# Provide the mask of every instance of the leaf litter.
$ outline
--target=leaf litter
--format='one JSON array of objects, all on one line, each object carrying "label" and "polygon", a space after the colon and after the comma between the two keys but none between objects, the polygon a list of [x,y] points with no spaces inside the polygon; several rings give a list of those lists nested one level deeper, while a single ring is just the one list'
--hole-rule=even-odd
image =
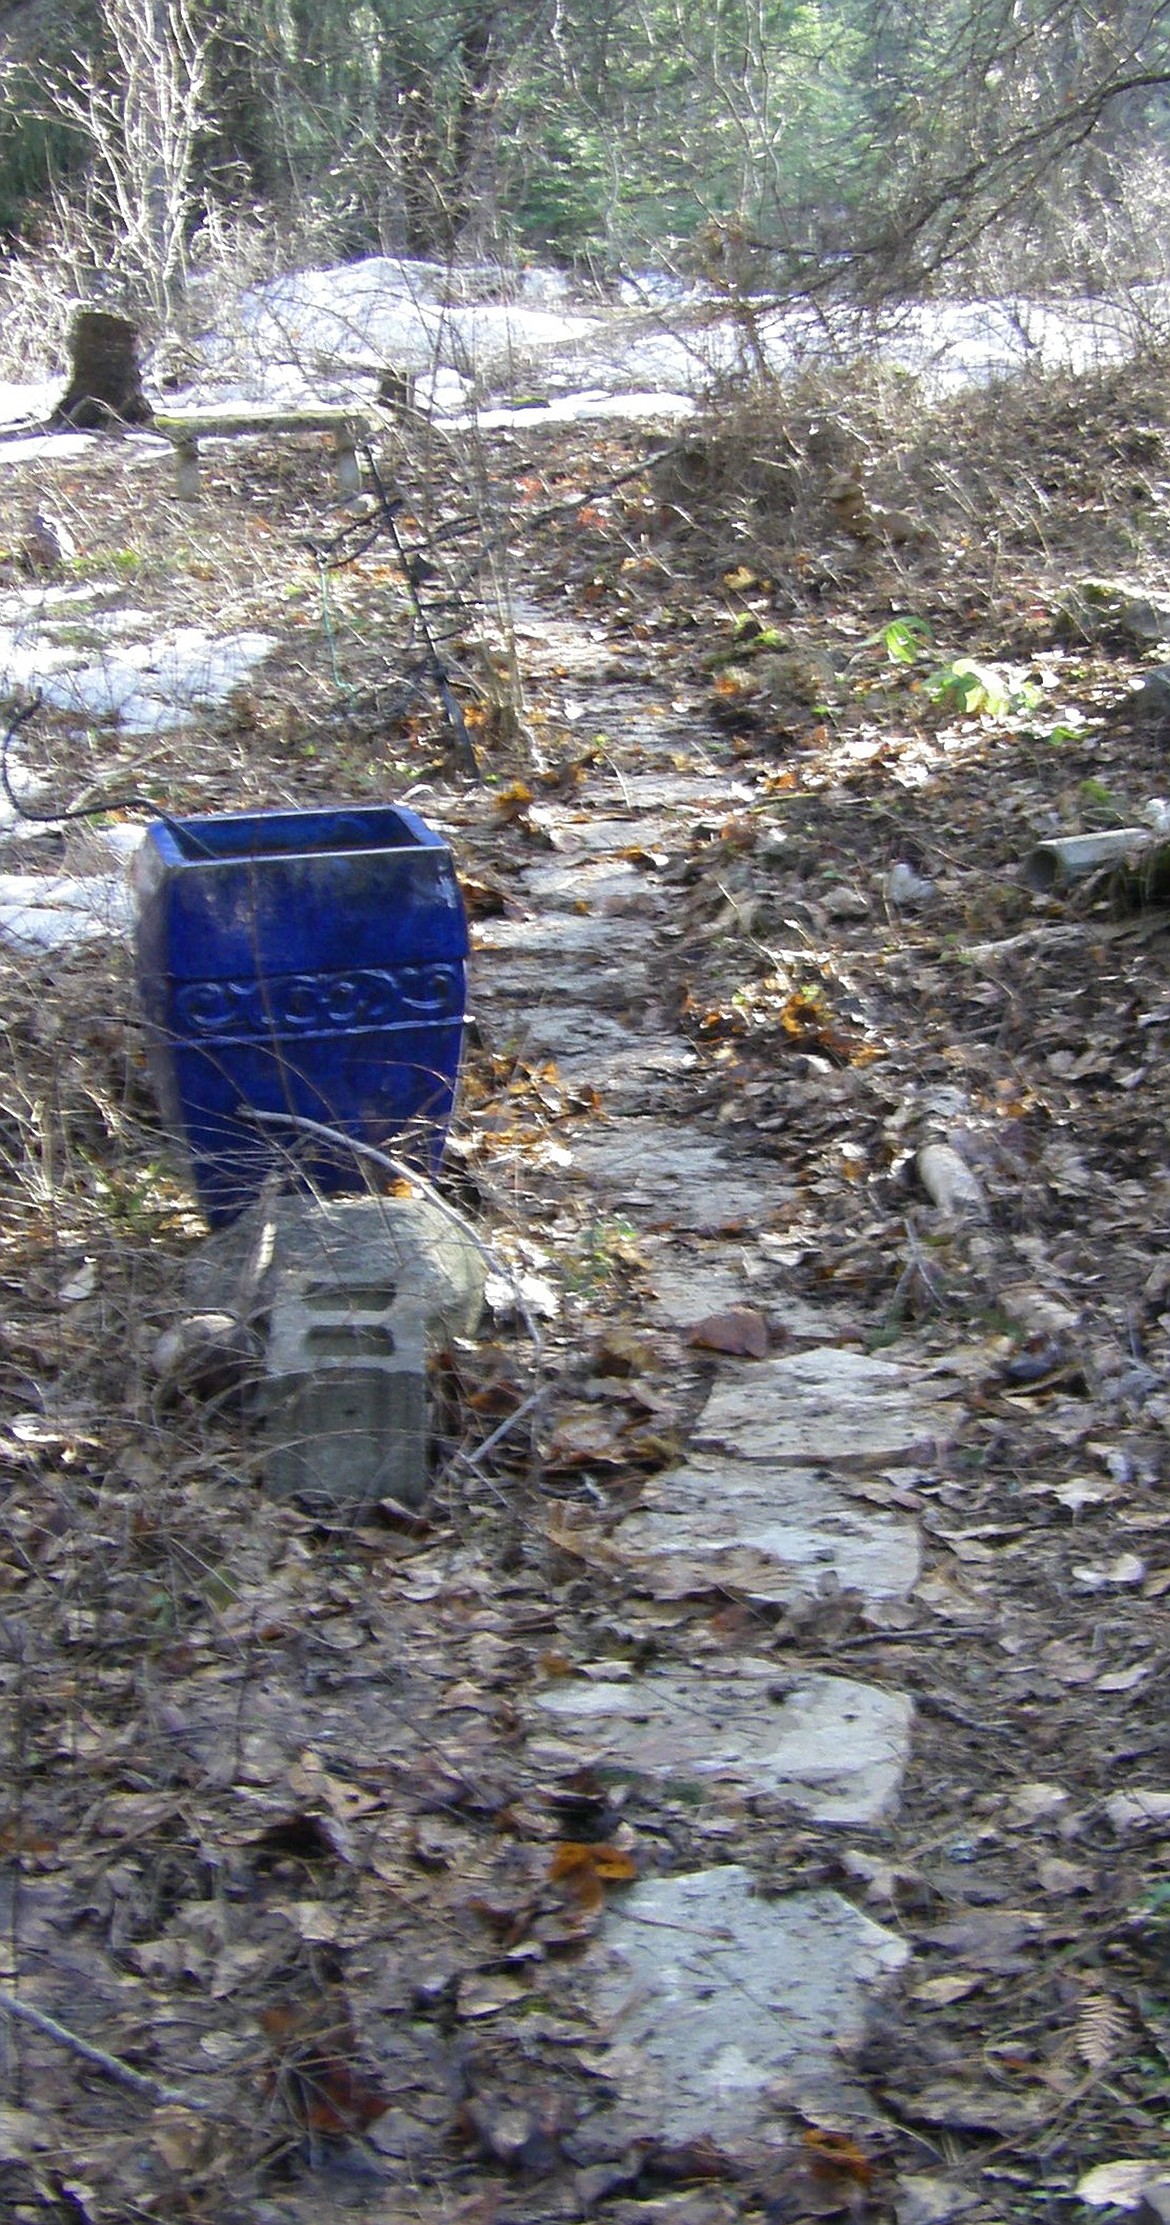
[{"label": "leaf litter", "polygon": [[[497,1009],[473,1051],[448,1181],[522,1279],[541,1351],[501,1292],[491,1335],[436,1360],[436,1491],[421,1523],[375,1507],[334,1527],[264,1498],[239,1414],[182,1380],[164,1410],[144,1364],[201,1228],[167,1159],[142,1073],[128,972],[115,946],[41,961],[6,952],[7,1164],[2,1693],[8,1776],[5,1984],[108,2055],[191,2098],[150,2112],[82,2059],[13,2024],[1,2183],[15,2215],[299,2220],[334,2200],[353,2214],[549,2218],[997,2217],[1144,2199],[1164,2153],[1167,1772],[1162,1627],[1170,1570],[1167,1470],[1165,915],[1102,881],[1037,896],[1015,869],[1040,834],[1135,820],[1164,784],[1162,732],[1111,716],[1148,670],[1149,648],[1087,626],[1050,504],[1043,547],[1007,534],[994,580],[969,549],[945,572],[931,544],[844,541],[829,508],[722,551],[727,509],[684,529],[651,474],[598,506],[589,488],[639,460],[625,434],[526,433],[531,480],[583,498],[531,539],[544,584],[526,644],[529,742],[487,725],[496,782],[484,800],[450,785],[426,707],[401,703],[361,627],[394,587],[360,572],[341,598],[353,691],[341,704],[308,628],[192,754],[163,744],[151,768],[172,807],[237,808],[418,779],[453,834],[480,918],[534,917],[525,875],[581,828],[635,883],[579,899],[621,939],[624,903],[654,920],[654,967],[611,983],[611,1045],[654,1032],[686,1051],[630,1084],[591,1047],[574,1066]],[[890,1920],[913,1951],[894,2001],[850,2054],[873,2111],[862,2131],[779,2092],[771,2160],[634,2134],[596,2070],[597,2029],[581,1978],[607,1908],[639,1881],[706,1869],[741,1862],[764,1892],[831,1887]],[[833,1473],[835,1490],[919,1520],[927,1567],[909,1599],[833,1590],[759,1600],[729,1566],[707,1588],[661,1598],[632,1574],[620,1524],[685,1451],[715,1380],[749,1389],[763,1366],[817,1344],[921,1367],[962,1416],[945,1442]],[[539,1698],[574,1678],[622,1681],[760,1656],[801,1677],[856,1669],[918,1710],[900,1809],[858,1832],[728,1788],[530,1758]],[[151,532],[163,620],[230,583],[233,625],[271,621],[269,537],[222,531],[235,506],[292,527],[311,507],[313,473],[231,455],[186,559],[165,513],[132,526],[118,464],[88,464],[90,553]],[[654,1170],[666,1123],[718,1148],[707,1169],[767,1166],[775,1182],[765,1225],[743,1185],[697,1225],[677,1166]],[[1099,476],[1100,571],[1133,398],[1114,374],[1093,390],[1094,444],[1078,419],[1075,533],[1084,540],[1086,446]],[[134,748],[61,725],[53,744],[73,786],[139,769]],[[606,1148],[621,1094],[647,1124],[637,1180],[606,1189]],[[1002,466],[1024,483],[1029,443],[1061,448],[1059,385]],[[663,1245],[697,1303],[664,1321],[652,1283]],[[1151,526],[1142,584],[1162,589],[1168,560]],[[949,1198],[922,1177],[927,1150],[948,1152]],[[574,1183],[573,1154],[593,1145],[595,1175]]]}]

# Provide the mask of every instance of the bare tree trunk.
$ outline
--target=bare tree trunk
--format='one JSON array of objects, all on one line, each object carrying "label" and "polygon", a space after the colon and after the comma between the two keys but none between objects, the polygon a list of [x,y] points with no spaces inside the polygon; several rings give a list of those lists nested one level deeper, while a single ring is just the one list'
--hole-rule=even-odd
[{"label": "bare tree trunk", "polygon": [[77,314],[70,336],[71,373],[69,386],[50,419],[52,427],[107,431],[151,423],[153,412],[141,385],[137,328],[129,319],[103,311],[83,310]]}]

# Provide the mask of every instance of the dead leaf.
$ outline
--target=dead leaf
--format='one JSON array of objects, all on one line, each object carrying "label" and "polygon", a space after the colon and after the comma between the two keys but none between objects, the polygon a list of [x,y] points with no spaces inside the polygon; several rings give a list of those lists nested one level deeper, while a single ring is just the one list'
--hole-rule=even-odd
[{"label": "dead leaf", "polygon": [[649,2191],[656,2186],[682,2186],[693,2183],[709,2183],[738,2178],[739,2172],[734,2161],[708,2135],[700,2135],[692,2139],[673,2143],[662,2142],[649,2145],[642,2159],[638,2183]]},{"label": "dead leaf", "polygon": [[1069,1797],[1067,1790],[1058,1783],[1035,1780],[1017,1786],[1010,1799],[1007,1819],[1014,1825],[1028,1826],[1047,1821],[1059,1814],[1067,1805]]},{"label": "dead leaf", "polygon": [[150,2118],[149,2131],[150,2139],[172,2172],[189,2175],[213,2162],[216,2145],[216,2128],[206,2117],[176,2105],[154,2108]]},{"label": "dead leaf", "polygon": [[1153,1664],[1149,1662],[1132,1664],[1128,1669],[1107,1674],[1098,1679],[1096,1687],[1097,1691],[1123,1693],[1135,1689],[1147,1680],[1152,1672]]},{"label": "dead leaf", "polygon": [[950,2220],[962,2216],[978,2203],[979,2197],[975,2190],[954,2179],[939,2174],[905,2174],[899,2181],[895,2202],[897,2225],[950,2225]]},{"label": "dead leaf", "polygon": [[1105,1802],[1105,1813],[1113,1827],[1119,1831],[1139,1827],[1164,1824],[1170,1820],[1170,1792],[1147,1789],[1113,1795]]},{"label": "dead leaf", "polygon": [[631,1883],[638,1875],[636,1861],[627,1851],[607,1842],[598,1843],[567,1841],[560,1843],[553,1852],[548,1873],[550,1883],[563,1884],[576,1903],[587,1912],[598,1910],[604,1903],[606,1885]]},{"label": "dead leaf", "polygon": [[1130,2037],[1129,2017],[1119,2004],[1106,1995],[1091,1995],[1083,2002],[1078,2019],[1075,2041],[1077,2052],[1090,2070],[1101,2071],[1122,2051]]},{"label": "dead leaf", "polygon": [[268,2078],[269,2090],[278,2093],[295,2120],[311,2132],[341,2138],[360,2134],[389,2108],[391,2099],[371,2075],[354,2067],[358,2044],[347,2011],[326,2022],[322,2016],[322,2004],[276,2003],[259,2011],[259,2022],[271,2041],[277,2061]]},{"label": "dead leaf", "polygon": [[797,2225],[800,2220],[841,2217],[859,2219],[868,2211],[868,2197],[873,2181],[873,2165],[851,2135],[814,2126],[802,2132],[802,2153],[782,2164],[770,2181],[765,2209],[766,2225]]},{"label": "dead leaf", "polygon": [[1036,1868],[1038,1881],[1045,1892],[1055,1897],[1090,1891],[1094,1881],[1092,1872],[1086,1865],[1073,1862],[1057,1855],[1039,1859]]},{"label": "dead leaf", "polygon": [[18,2162],[26,2160],[38,2151],[52,2146],[54,2137],[48,2123],[35,2112],[14,2106],[0,2104],[0,2162]]},{"label": "dead leaf", "polygon": [[1048,2093],[1033,2092],[1013,2094],[999,2088],[981,2088],[973,2084],[943,2080],[914,2094],[898,2092],[891,2096],[909,2119],[945,2127],[996,2132],[1006,2137],[1032,2129],[1052,2108],[1052,2099]]},{"label": "dead leaf", "polygon": [[688,1343],[695,1347],[735,1356],[763,1359],[767,1357],[770,1349],[769,1333],[764,1317],[751,1307],[733,1307],[705,1317],[688,1330]]},{"label": "dead leaf", "polygon": [[1073,1580],[1090,1591],[1116,1587],[1127,1588],[1141,1584],[1146,1577],[1146,1565],[1136,1553],[1123,1553],[1106,1565],[1084,1564],[1072,1567]]},{"label": "dead leaf", "polygon": [[910,1989],[910,1998],[928,2005],[945,2006],[964,1999],[981,1989],[985,1981],[981,1974],[956,1972],[943,1974],[923,1980]]},{"label": "dead leaf", "polygon": [[1163,2168],[1149,2158],[1141,2159],[1120,2159],[1094,2167],[1079,2180],[1074,2190],[1076,2198],[1093,2206],[1133,2209],[1140,2205],[1146,2186],[1164,2177]]},{"label": "dead leaf", "polygon": [[472,1972],[460,1980],[455,1998],[458,2016],[465,2021],[480,2021],[514,2008],[531,1994],[531,1987],[522,1980],[501,1974]]},{"label": "dead leaf", "polygon": [[555,2102],[540,2110],[477,2094],[464,2102],[459,2112],[458,2129],[467,2137],[473,2137],[484,2152],[506,2168],[529,2178],[545,2176],[556,2168],[560,2160],[559,2141],[561,2126]]},{"label": "dead leaf", "polygon": [[497,826],[509,824],[523,819],[534,798],[533,792],[523,781],[517,780],[499,792],[494,799],[493,819]]},{"label": "dead leaf", "polygon": [[608,1327],[595,1346],[592,1358],[593,1367],[599,1375],[627,1379],[635,1377],[658,1364],[658,1350],[645,1335],[619,1326]]},{"label": "dead leaf", "polygon": [[1020,1949],[1034,1942],[1044,1929],[1044,1918],[1032,1911],[1009,1909],[974,1910],[955,1920],[937,1925],[924,1935],[930,1945],[948,1949],[952,1956],[979,1970],[1007,1974],[1030,1967]]}]

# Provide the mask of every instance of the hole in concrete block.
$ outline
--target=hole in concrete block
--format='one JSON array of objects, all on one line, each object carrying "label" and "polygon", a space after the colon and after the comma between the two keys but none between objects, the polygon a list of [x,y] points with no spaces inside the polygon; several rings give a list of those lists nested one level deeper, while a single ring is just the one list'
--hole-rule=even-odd
[{"label": "hole in concrete block", "polygon": [[397,1350],[393,1334],[387,1326],[378,1322],[347,1322],[340,1321],[312,1327],[307,1331],[305,1341],[312,1354],[323,1358],[358,1359],[372,1357],[378,1359],[393,1356]]},{"label": "hole in concrete block", "polygon": [[308,1280],[303,1288],[306,1301],[323,1300],[336,1310],[351,1305],[365,1312],[385,1311],[396,1303],[398,1294],[397,1285],[393,1282],[362,1284],[355,1288],[342,1285],[333,1277]]}]

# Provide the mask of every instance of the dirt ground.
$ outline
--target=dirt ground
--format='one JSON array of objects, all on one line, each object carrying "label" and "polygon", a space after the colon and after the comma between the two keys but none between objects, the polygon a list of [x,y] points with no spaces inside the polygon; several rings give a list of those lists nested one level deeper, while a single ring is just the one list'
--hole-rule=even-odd
[{"label": "dirt ground", "polygon": [[[163,1135],[146,1078],[129,955],[113,942],[50,958],[0,950],[7,1070],[1,1114],[5,1536],[0,1548],[4,1999],[57,2020],[66,2038],[7,2015],[0,2205],[15,2220],[419,2218],[471,2225],[849,2217],[917,2224],[1080,2215],[1085,2173],[1130,2162],[1125,2198],[1167,2158],[1170,1759],[1166,1752],[1170,1306],[1165,864],[1157,856],[1037,894],[1020,866],[1043,837],[1161,823],[1170,710],[1155,681],[1170,630],[1170,427],[1160,366],[894,417],[889,395],[821,392],[734,405],[680,433],[528,431],[460,451],[395,433],[382,458],[420,596],[486,780],[464,779],[398,550],[336,507],[316,442],[226,445],[192,508],[115,442],[85,461],[9,468],[0,483],[3,592],[84,588],[171,622],[264,627],[283,646],[214,720],[150,745],[44,712],[20,731],[20,754],[62,803],[113,804],[129,793],[190,811],[392,795],[450,825],[472,921],[510,916],[517,865],[555,844],[555,811],[644,762],[648,733],[667,733],[677,768],[724,772],[734,804],[692,813],[642,865],[675,914],[655,1004],[695,1057],[662,1091],[661,1111],[773,1159],[789,1187],[792,1293],[847,1315],[859,1346],[929,1361],[967,1416],[938,1476],[862,1475],[856,1495],[921,1524],[926,1573],[905,1610],[876,1617],[847,1592],[766,1611],[733,1592],[654,1601],[573,1540],[573,1509],[624,1511],[684,1447],[710,1358],[649,1329],[640,1230],[596,1212],[562,1165],[576,1138],[604,1130],[604,1096],[482,1029],[473,1035],[444,1187],[530,1289],[550,1288],[539,1356],[515,1313],[435,1361],[435,1499],[422,1520],[383,1507],[336,1526],[266,1498],[239,1394],[160,1381],[152,1357],[203,1229]],[[773,1890],[828,1883],[907,1939],[913,1956],[857,2060],[873,2109],[851,2123],[791,2110],[772,2169],[706,2145],[632,2144],[603,2108],[580,1989],[582,1955],[623,1881],[709,1861],[713,1844]],[[897,1816],[848,1834],[756,1805],[710,1815],[661,1788],[543,1777],[527,1758],[522,1707],[535,1686],[588,1659],[688,1661],[723,1650],[860,1676],[915,1698],[914,1747]],[[982,1210],[942,1215],[920,1186],[918,1147],[942,1135],[981,1188]],[[76,829],[6,843],[5,871],[81,857]],[[38,569],[26,522],[37,505],[67,518],[76,553]],[[569,623],[596,660],[557,672],[556,627]]]}]

